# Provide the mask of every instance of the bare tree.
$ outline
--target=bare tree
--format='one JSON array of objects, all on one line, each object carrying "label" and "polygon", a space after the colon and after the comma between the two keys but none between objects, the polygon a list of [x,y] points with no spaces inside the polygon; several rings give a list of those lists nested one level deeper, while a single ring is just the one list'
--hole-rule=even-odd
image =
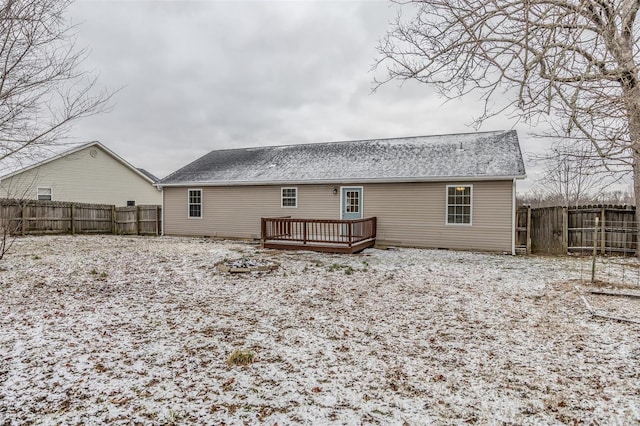
[{"label": "bare tree", "polygon": [[[563,204],[562,199],[557,194],[550,192],[546,188],[543,188],[538,185],[535,185],[525,193],[517,195],[517,206],[531,206],[532,208],[553,207],[559,206]],[[579,205],[589,205],[593,204],[598,205],[626,205],[624,206],[634,205],[634,199],[629,191],[616,189],[618,190],[604,191],[594,195],[586,195],[579,200]]]},{"label": "bare tree", "polygon": [[81,68],[87,56],[87,50],[76,48],[76,28],[65,19],[64,14],[71,2],[66,0],[1,0],[0,5],[0,161],[15,163],[20,163],[27,158],[31,158],[63,142],[71,125],[75,120],[97,113],[104,109],[112,94],[104,90],[96,92],[96,77]]},{"label": "bare tree", "polygon": [[558,204],[566,206],[577,206],[582,203],[601,198],[607,189],[622,179],[626,175],[619,173],[613,173],[607,170],[590,145],[576,144],[569,145],[563,141],[559,141],[545,155],[536,157],[537,160],[541,160],[546,172],[538,182],[550,199],[557,200]]},{"label": "bare tree", "polygon": [[[103,90],[96,93],[96,77],[81,68],[87,56],[87,50],[76,48],[76,28],[65,19],[64,14],[71,2],[67,0],[0,0],[0,160],[4,170],[18,167],[26,161],[33,161],[57,145],[63,144],[72,123],[76,120],[103,111],[113,94]],[[0,207],[0,259],[11,249],[19,228],[24,225],[15,216],[25,207],[24,194],[10,194],[16,200],[3,200]]]},{"label": "bare tree", "polygon": [[26,206],[26,200],[20,200],[0,199],[0,261],[10,251],[20,231],[23,227],[22,215],[22,211]]},{"label": "bare tree", "polygon": [[445,98],[453,98],[476,92],[485,103],[484,113],[475,121],[479,125],[486,118],[505,112],[533,124],[544,121],[551,126],[550,134],[579,142],[588,141],[610,170],[633,169],[635,203],[640,202],[640,98],[638,24],[639,0],[425,0],[399,2],[413,11],[407,20],[401,14],[380,43],[377,69],[385,68],[384,76],[377,79],[378,85],[393,80],[411,79],[433,85]]},{"label": "bare tree", "polygon": [[623,190],[617,190],[605,191],[600,195],[602,204],[627,205],[634,205],[635,203],[633,197],[629,191]]},{"label": "bare tree", "polygon": [[[526,193],[517,195],[517,203],[518,207],[526,206],[530,206],[533,208],[546,207],[549,200],[549,194],[534,185],[533,187],[529,189]],[[556,206],[558,205],[555,201],[548,206]]]}]

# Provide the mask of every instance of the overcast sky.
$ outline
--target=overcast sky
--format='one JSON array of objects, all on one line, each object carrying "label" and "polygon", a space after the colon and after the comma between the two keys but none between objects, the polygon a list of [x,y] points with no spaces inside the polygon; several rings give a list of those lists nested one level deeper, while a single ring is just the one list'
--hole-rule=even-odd
[{"label": "overcast sky", "polygon": [[[112,89],[123,87],[114,99],[112,111],[77,123],[71,133],[76,141],[98,140],[135,165],[163,177],[213,149],[467,132],[474,131],[469,125],[480,112],[480,104],[471,98],[445,104],[428,86],[411,83],[391,83],[372,93],[374,73],[370,70],[376,56],[375,46],[397,12],[397,6],[385,1],[225,1],[100,1],[78,0],[70,9],[70,19],[79,25],[79,45],[90,47],[91,53],[85,66],[100,74],[100,84]],[[487,122],[480,130],[518,129],[524,152],[540,149],[540,142],[527,137],[528,129],[502,117]],[[535,175],[535,169],[528,164],[528,175]],[[528,187],[527,182],[518,184],[520,191]]]}]

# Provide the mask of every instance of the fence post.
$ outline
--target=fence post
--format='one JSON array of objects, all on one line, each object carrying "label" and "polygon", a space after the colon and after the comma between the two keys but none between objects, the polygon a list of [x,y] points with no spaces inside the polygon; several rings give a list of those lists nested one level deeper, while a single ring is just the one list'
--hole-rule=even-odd
[{"label": "fence post", "polygon": [[562,245],[563,255],[569,254],[568,253],[568,207],[563,207],[562,210]]},{"label": "fence post", "polygon": [[606,205],[603,205],[601,211],[601,216],[600,220],[601,226],[601,245],[600,249],[602,255],[605,255],[606,245],[606,227],[605,223],[606,215]]},{"label": "fence post", "polygon": [[75,235],[75,203],[71,203],[70,208],[70,216],[71,216],[70,220],[71,224],[70,223],[71,230],[71,234],[74,235]]},{"label": "fence post", "polygon": [[111,212],[112,230],[112,234],[116,235],[117,234],[116,223],[116,214],[115,205],[112,205],[111,208]]},{"label": "fence post", "polygon": [[139,206],[136,205],[135,208],[134,216],[135,220],[135,235],[139,235],[140,233],[140,223]]},{"label": "fence post", "polygon": [[597,254],[598,238],[598,225],[599,219],[597,216],[595,219],[594,233],[593,240],[594,241],[593,246],[592,265],[591,282],[595,282],[595,276],[596,258]]},{"label": "fence post", "polygon": [[26,210],[27,204],[28,203],[24,202],[22,204],[22,213],[21,211],[22,225],[21,230],[22,236],[24,236],[26,232]]},{"label": "fence post", "polygon": [[156,219],[155,226],[156,232],[156,236],[159,236],[160,234],[160,207],[156,205],[155,209]]},{"label": "fence post", "polygon": [[[640,241],[638,229],[638,214],[636,211],[636,206],[632,206],[633,215],[632,216],[632,221],[634,232],[631,236],[632,243],[634,234],[636,238],[636,242],[634,248],[633,246],[634,254],[637,258],[640,251]],[[625,248],[627,247],[626,240],[626,235],[625,238]]]},{"label": "fence post", "polygon": [[526,252],[527,254],[531,254],[532,250],[531,243],[531,206],[527,206],[526,228]]}]

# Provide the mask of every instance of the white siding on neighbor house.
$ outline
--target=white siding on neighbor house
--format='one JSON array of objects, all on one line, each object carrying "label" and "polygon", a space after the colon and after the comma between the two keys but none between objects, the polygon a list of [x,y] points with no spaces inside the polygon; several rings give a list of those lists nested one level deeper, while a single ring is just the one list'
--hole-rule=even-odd
[{"label": "white siding on neighbor house", "polygon": [[[363,186],[363,205],[364,217],[377,216],[377,241],[378,245],[389,245],[498,251],[511,252],[513,229],[513,181],[500,181],[405,183],[322,185],[295,185],[298,189],[298,208],[281,207],[281,186],[253,186],[203,187],[203,218],[189,219],[187,215],[187,187],[164,187],[164,232],[168,235],[184,235],[238,238],[260,238],[260,217],[290,216],[296,218],[340,219],[340,186]],[[446,225],[446,185],[473,184],[472,215],[472,225]],[[333,195],[334,187],[338,193]]]},{"label": "white siding on neighbor house", "polygon": [[[25,199],[37,199],[37,188],[51,188],[52,200],[88,203],[111,204],[123,207],[129,201],[135,201],[136,205],[149,205],[162,204],[162,193],[148,180],[144,178],[127,166],[97,146],[90,146],[83,149],[3,180],[0,184],[0,193],[2,197]],[[92,150],[95,156],[91,155]]]}]

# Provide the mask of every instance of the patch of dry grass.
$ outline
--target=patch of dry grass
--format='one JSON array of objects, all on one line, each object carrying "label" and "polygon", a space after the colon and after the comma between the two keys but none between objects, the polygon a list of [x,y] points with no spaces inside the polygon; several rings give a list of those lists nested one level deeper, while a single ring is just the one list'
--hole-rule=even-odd
[{"label": "patch of dry grass", "polygon": [[236,349],[229,355],[226,361],[228,365],[240,366],[244,366],[252,364],[256,359],[255,353],[249,350],[241,349]]}]

